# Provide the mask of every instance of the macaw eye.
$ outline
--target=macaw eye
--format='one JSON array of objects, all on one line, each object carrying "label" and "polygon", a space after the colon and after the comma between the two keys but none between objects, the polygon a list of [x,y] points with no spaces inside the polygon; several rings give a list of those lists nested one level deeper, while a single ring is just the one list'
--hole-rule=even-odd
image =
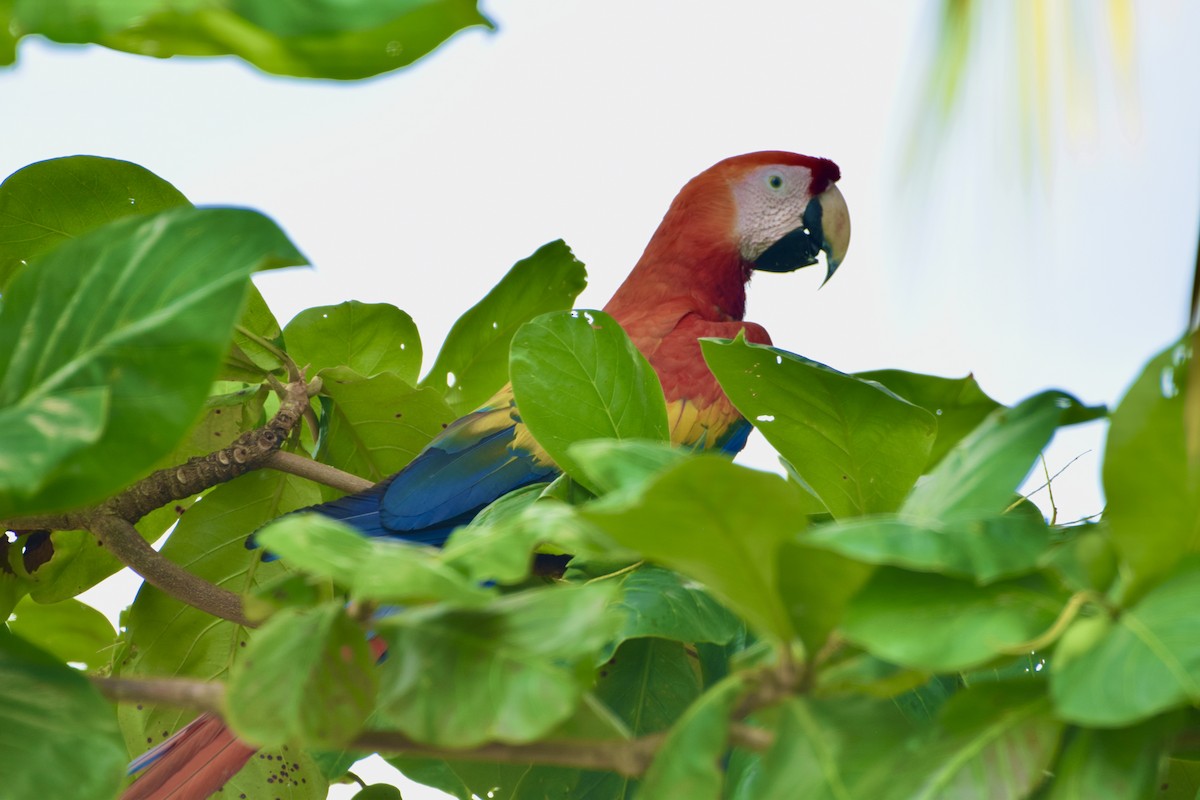
[{"label": "macaw eye", "polygon": [[767,181],[769,186],[773,189],[778,189],[782,187],[783,183],[783,178],[779,175],[773,174],[769,176]]}]

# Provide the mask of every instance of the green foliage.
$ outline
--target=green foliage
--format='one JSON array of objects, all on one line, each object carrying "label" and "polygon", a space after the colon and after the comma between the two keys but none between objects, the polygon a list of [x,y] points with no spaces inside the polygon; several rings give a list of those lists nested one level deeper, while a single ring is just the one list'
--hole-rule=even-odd
[{"label": "green foliage", "polygon": [[[1059,712],[1070,721],[1101,727],[1119,726],[1138,722],[1154,714],[1200,700],[1200,629],[1193,612],[1200,597],[1200,559],[1192,558],[1124,612],[1085,651],[1076,655],[1053,672],[1051,685]],[[1138,680],[1121,679],[1122,675],[1138,675]]]},{"label": "green foliage", "polygon": [[[599,311],[564,312],[584,284],[583,268],[558,241],[523,261],[457,323],[421,383],[421,338],[408,314],[391,306],[350,303],[305,310],[283,329],[248,280],[252,269],[300,260],[274,224],[252,211],[195,210],[162,180],[124,162],[70,158],[33,166],[0,186],[0,267],[8,269],[0,329],[0,491],[4,515],[41,514],[107,498],[148,472],[214,451],[262,424],[275,407],[273,384],[296,362],[321,378],[315,429],[294,432],[284,448],[376,481],[403,467],[450,422],[511,382],[524,422],[567,475],[499,498],[439,549],[365,536],[335,520],[292,512],[335,495],[296,475],[258,470],[148,514],[138,528],[150,540],[170,531],[160,554],[205,580],[243,596],[254,628],[215,618],[145,584],[117,631],[74,597],[118,566],[86,532],[20,530],[0,541],[0,610],[15,612],[0,635],[0,733],[5,753],[0,784],[44,796],[113,797],[124,761],[177,731],[195,712],[141,701],[119,703],[120,745],[110,709],[81,674],[222,682],[227,720],[245,740],[268,747],[227,784],[226,796],[320,798],[378,734],[398,734],[437,752],[388,754],[407,775],[463,798],[883,798],[1030,798],[1193,796],[1200,781],[1193,751],[1200,688],[1197,452],[1193,356],[1186,340],[1155,356],[1116,410],[1103,473],[1111,508],[1095,523],[1057,527],[1016,493],[1057,429],[1098,415],[1065,393],[1044,391],[1007,409],[985,396],[972,378],[949,379],[890,370],[854,376],[744,340],[703,342],[704,355],[733,401],[786,458],[787,479],[668,446],[663,396],[654,373],[615,322]],[[641,755],[617,769],[584,769],[561,752],[621,752]],[[57,231],[23,245],[12,220],[67,214]],[[283,6],[254,20],[294,31],[317,22]],[[528,763],[489,762],[479,748],[530,747]],[[573,555],[564,575],[547,578],[543,557]],[[390,786],[370,786],[360,796],[397,796]]]},{"label": "green foliage", "polygon": [[296,315],[283,331],[288,354],[301,366],[307,365],[313,373],[329,368],[343,367],[368,378],[383,372],[392,372],[409,384],[415,383],[420,369],[422,354],[421,340],[414,322],[406,312],[388,304],[369,304],[350,301],[334,306],[316,307],[305,310]]},{"label": "green foliage", "polygon": [[359,79],[401,68],[422,57],[462,28],[492,24],[477,10],[475,0],[344,0],[337,2],[278,3],[271,0],[222,0],[215,2],[156,0],[69,0],[48,5],[36,0],[15,0],[1,5],[0,30],[12,39],[0,42],[0,65],[13,63],[15,40],[34,33],[62,43],[96,43],[118,50],[152,57],[237,55],[266,72],[310,78]]},{"label": "green foliage", "polygon": [[586,271],[564,242],[560,240],[546,244],[529,257],[517,263],[504,278],[454,324],[435,360],[420,384],[441,391],[454,412],[459,415],[472,411],[488,399],[506,383],[508,375],[508,350],[513,337],[522,325],[541,314],[570,308],[577,296],[586,287]]},{"label": "green foliage", "polygon": [[317,451],[318,460],[369,479],[379,480],[397,471],[415,457],[430,439],[456,417],[439,393],[429,388],[415,388],[394,372],[388,371],[364,378],[345,365],[322,370],[323,394],[333,402],[324,408],[322,423],[324,436]]},{"label": "green foliage", "polygon": [[142,167],[125,161],[89,156],[75,156],[38,162],[16,172],[0,183],[0,292],[5,291],[11,278],[26,264],[65,241],[121,218],[153,213],[190,204],[173,186]]},{"label": "green foliage", "polygon": [[741,337],[734,342],[702,341],[705,359],[738,410],[751,420],[794,469],[835,518],[895,510],[926,466],[936,434],[934,416],[878,385],[857,379],[785,351],[745,342]]},{"label": "green foliage", "polygon": [[0,743],[6,756],[0,760],[0,783],[10,797],[71,797],[86,800],[110,800],[120,786],[126,757],[111,708],[84,676],[62,663],[59,658],[0,628]]},{"label": "green foliage", "polygon": [[112,625],[99,611],[73,598],[55,603],[43,604],[26,597],[16,605],[8,621],[8,627],[11,632],[40,647],[61,661],[82,664],[91,669],[98,669],[108,664],[111,658],[109,651],[115,635]]},{"label": "green foliage", "polygon": [[[778,589],[777,557],[781,542],[803,529],[805,522],[795,490],[777,476],[745,470],[717,456],[704,456],[688,460],[653,479],[637,502],[630,502],[627,495],[619,496],[620,503],[599,503],[584,515],[620,544],[639,550],[646,556],[701,581],[760,632],[787,639],[794,631]],[[753,506],[744,500],[755,497]]]},{"label": "green foliage", "polygon": [[1168,571],[1186,554],[1200,551],[1200,458],[1197,448],[1194,410],[1200,400],[1200,388],[1189,383],[1195,336],[1169,347],[1151,359],[1114,412],[1106,444],[1103,481],[1108,503],[1106,517],[1117,552],[1132,574],[1131,591],[1144,591],[1149,580]]},{"label": "green foliage", "polygon": [[[303,259],[274,223],[254,211],[183,208],[123,219],[64,242],[21,271],[6,290],[0,319],[0,413],[8,424],[18,426],[26,451],[5,450],[0,458],[0,515],[67,509],[100,499],[140,474],[173,448],[195,420],[228,345],[250,274],[255,269],[301,263]],[[63,407],[67,422],[61,442],[46,412]],[[17,452],[40,454],[37,459],[17,458]]]},{"label": "green foliage", "polygon": [[684,713],[670,731],[646,774],[640,790],[642,797],[657,798],[682,797],[717,800],[721,793],[722,775],[719,762],[726,748],[731,713],[745,689],[740,676],[732,676],[708,692]]},{"label": "green foliage", "polygon": [[428,608],[405,611],[381,619],[376,625],[388,644],[389,656],[382,666],[378,719],[421,742],[452,747],[469,747],[486,741],[525,742],[538,739],[569,717],[581,700],[592,661],[613,632],[605,621],[605,607],[613,596],[609,586],[598,585],[537,589],[503,597],[481,609]]},{"label": "green foliage", "polygon": [[[538,442],[567,474],[590,488],[594,488],[585,470],[568,449],[573,442],[600,438],[668,440],[668,432],[664,393],[652,368],[615,320],[603,312],[585,310],[544,314],[523,327],[512,340],[511,369],[514,396],[523,419]],[[563,401],[572,398],[569,408]]]},{"label": "green foliage", "polygon": [[273,616],[256,635],[243,658],[239,659],[229,675],[228,721],[245,740],[264,747],[280,747],[293,740],[302,739],[334,746],[348,743],[363,726],[374,705],[378,681],[373,658],[361,627],[347,617],[341,602],[329,602],[315,609],[286,609]]},{"label": "green foliage", "polygon": [[487,599],[493,594],[469,581],[466,576],[447,565],[432,547],[368,538],[343,523],[315,514],[291,515],[272,523],[256,535],[257,542],[283,559],[286,564],[305,570],[308,574],[329,578],[348,591],[351,598],[392,603],[414,603],[440,600],[458,604],[475,605]]}]

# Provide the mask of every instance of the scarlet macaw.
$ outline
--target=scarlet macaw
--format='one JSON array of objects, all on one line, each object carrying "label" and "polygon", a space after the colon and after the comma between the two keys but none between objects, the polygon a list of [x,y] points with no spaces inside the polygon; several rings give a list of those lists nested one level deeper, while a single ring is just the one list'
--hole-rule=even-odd
[{"label": "scarlet macaw", "polygon": [[[763,326],[744,320],[747,284],[754,271],[788,272],[817,263],[818,253],[826,252],[827,282],[841,262],[849,244],[850,224],[846,204],[835,184],[841,173],[831,160],[769,150],[724,159],[689,181],[677,195],[632,272],[603,309],[618,321],[655,370],[665,391],[672,443],[681,446],[737,453],[745,444],[751,425],[735,410],[704,362],[698,340],[703,337],[733,338],[740,330],[751,343],[772,343]],[[509,491],[556,476],[558,469],[524,426],[508,385],[481,408],[448,425],[408,466],[369,490],[308,509],[341,519],[365,533],[441,545],[453,529],[469,521],[486,505]],[[124,800],[206,798],[245,765],[255,750],[239,741],[214,717],[205,714],[132,764],[131,772],[150,767],[123,795]]]}]

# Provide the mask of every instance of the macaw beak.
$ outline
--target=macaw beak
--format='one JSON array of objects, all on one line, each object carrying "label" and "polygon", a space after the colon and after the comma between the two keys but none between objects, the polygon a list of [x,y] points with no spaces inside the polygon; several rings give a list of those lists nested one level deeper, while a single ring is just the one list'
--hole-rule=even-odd
[{"label": "macaw beak", "polygon": [[804,224],[781,238],[768,248],[754,263],[754,269],[772,272],[789,272],[818,263],[818,253],[826,253],[827,274],[821,286],[831,278],[844,258],[850,240],[850,224],[848,211],[844,198],[835,185],[831,185],[824,192],[811,200],[806,208],[802,218]]}]

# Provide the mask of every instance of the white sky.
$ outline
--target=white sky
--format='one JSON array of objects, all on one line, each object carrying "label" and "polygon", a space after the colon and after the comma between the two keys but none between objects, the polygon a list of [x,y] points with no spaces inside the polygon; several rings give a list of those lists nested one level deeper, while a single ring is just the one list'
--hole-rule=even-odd
[{"label": "white sky", "polygon": [[[1200,4],[1174,0],[1137,5],[1134,61],[1123,93],[1106,62],[1107,40],[1100,18],[1080,35],[1084,54],[1074,62],[1056,46],[1051,63],[1074,66],[1097,100],[1076,88],[1051,95],[1058,121],[1041,172],[1018,155],[1011,18],[989,18],[964,113],[928,158],[906,169],[901,157],[919,95],[919,69],[929,48],[931,2],[828,3],[747,1],[719,6],[661,0],[612,0],[608,2],[510,0],[485,4],[500,30],[464,32],[414,69],[359,83],[306,82],[265,76],[234,60],[158,61],[106,51],[23,41],[17,67],[0,73],[0,177],[40,159],[83,153],[130,159],[155,171],[197,203],[254,206],[278,220],[315,266],[256,279],[282,323],[302,308],[352,299],[398,304],[420,325],[429,364],[449,325],[515,262],[548,240],[563,237],[588,266],[592,282],[580,304],[599,308],[635,261],[675,192],[690,176],[727,155],[759,149],[788,149],[837,160],[854,227],[850,253],[836,278],[818,293],[818,270],[755,278],[747,316],[769,328],[777,345],[848,371],[892,367],[956,376],[973,371],[987,392],[1007,403],[1054,385],[1093,403],[1114,403],[1145,360],[1183,330],[1200,210]],[[1051,472],[1088,450],[1055,484],[1061,522],[1101,510],[1098,480],[1103,423],[1062,434],[1047,455]],[[126,576],[87,596],[111,615],[130,600],[137,582]],[[756,437],[741,461],[766,469],[776,465],[770,447]]]}]

